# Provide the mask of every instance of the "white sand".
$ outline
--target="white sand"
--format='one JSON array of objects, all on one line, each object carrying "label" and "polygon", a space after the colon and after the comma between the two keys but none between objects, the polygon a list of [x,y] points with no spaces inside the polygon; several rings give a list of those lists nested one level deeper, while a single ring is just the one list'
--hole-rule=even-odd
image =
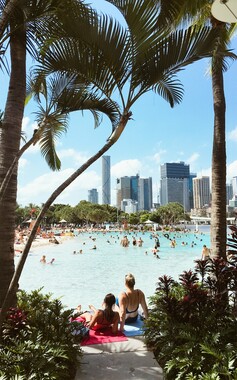
[{"label": "white sand", "polygon": [[[32,244],[32,248],[36,247],[52,245],[52,244],[56,244],[54,243],[49,241],[52,239],[48,238],[37,237],[33,242]],[[25,247],[25,244],[21,243],[23,244],[14,244],[14,250],[19,253],[23,251]],[[66,236],[56,236],[57,241],[61,244],[62,243],[66,240],[73,238],[70,236],[64,235]]]}]

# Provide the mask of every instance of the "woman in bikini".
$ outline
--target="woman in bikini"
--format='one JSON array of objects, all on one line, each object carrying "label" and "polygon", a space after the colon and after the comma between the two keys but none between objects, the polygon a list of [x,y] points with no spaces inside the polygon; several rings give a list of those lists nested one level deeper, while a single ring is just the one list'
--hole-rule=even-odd
[{"label": "woman in bikini", "polygon": [[[80,315],[76,320],[85,324],[91,329],[96,330],[102,330],[106,328],[111,327],[114,334],[118,333],[118,325],[120,317],[118,312],[112,310],[116,301],[114,294],[108,293],[105,297],[103,305],[105,309],[96,309],[93,305],[89,305],[89,308],[93,311],[94,315],[89,312],[86,312]],[[78,311],[80,311],[81,307],[80,308],[80,304],[77,308]]]},{"label": "woman in bikini", "polygon": [[141,305],[145,319],[148,317],[148,310],[146,302],[144,293],[139,289],[134,289],[135,283],[135,277],[131,274],[127,274],[125,277],[125,283],[126,291],[121,293],[119,296],[119,300],[120,322],[120,331],[123,331],[125,322],[128,323],[132,323],[136,321],[138,317],[138,309],[140,305]]}]

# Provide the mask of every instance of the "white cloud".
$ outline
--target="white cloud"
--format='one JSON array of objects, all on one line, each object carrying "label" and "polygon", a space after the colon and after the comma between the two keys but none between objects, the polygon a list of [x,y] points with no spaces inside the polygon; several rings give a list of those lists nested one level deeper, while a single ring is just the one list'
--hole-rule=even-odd
[{"label": "white cloud", "polygon": [[200,155],[197,153],[193,153],[186,161],[189,165],[193,164],[195,162],[199,159]]},{"label": "white cloud", "polygon": [[23,117],[22,124],[22,130],[25,132],[26,131],[28,127],[30,122],[30,118],[28,117]]},{"label": "white cloud", "polygon": [[155,163],[159,165],[160,163],[161,165],[162,157],[163,155],[167,153],[167,151],[163,149],[161,149],[161,150],[154,154],[153,159],[155,162]]},{"label": "white cloud", "polygon": [[68,158],[72,159],[77,166],[83,164],[87,161],[89,157],[85,153],[77,152],[76,150],[72,149],[66,149],[58,151],[58,153],[60,160],[63,160],[64,158]]},{"label": "white cloud", "polygon": [[230,183],[232,178],[237,175],[237,160],[234,161],[228,165],[227,166],[227,183]]},{"label": "white cloud", "polygon": [[[39,205],[45,202],[56,188],[68,178],[74,171],[72,168],[68,168],[59,172],[50,172],[42,175],[36,178],[31,182],[25,185],[19,187],[18,196],[18,203],[22,205],[26,205],[30,203],[34,203]],[[66,188],[63,192],[53,203],[62,203],[74,205],[80,202],[80,200],[88,200],[88,190],[92,188],[98,188],[101,184],[101,179],[95,171],[90,171],[83,173],[70,185]]]},{"label": "white cloud", "polygon": [[211,168],[206,168],[208,169],[203,169],[197,173],[197,177],[205,176],[209,176],[211,181]]},{"label": "white cloud", "polygon": [[228,140],[230,140],[236,142],[237,142],[237,126],[236,128],[229,132],[227,136]]},{"label": "white cloud", "polygon": [[26,167],[26,166],[28,162],[25,158],[20,158],[19,161],[19,169],[21,169],[25,167]]},{"label": "white cloud", "polygon": [[116,178],[119,178],[125,176],[133,176],[137,174],[138,173],[140,173],[142,165],[140,161],[137,159],[131,159],[129,160],[123,160],[119,162],[111,167],[111,175]]},{"label": "white cloud", "polygon": [[27,117],[23,117],[22,124],[22,131],[26,133],[26,134],[30,136],[27,136],[27,138],[31,137],[33,133],[34,129],[37,129],[37,122],[33,122],[33,124],[28,116]]},{"label": "white cloud", "polygon": [[[237,160],[236,160],[231,163],[227,165],[227,183],[231,183],[231,179],[235,176],[237,175]],[[197,174],[198,178],[200,176],[209,176],[211,180],[211,166],[210,168],[204,169],[198,172]]]}]

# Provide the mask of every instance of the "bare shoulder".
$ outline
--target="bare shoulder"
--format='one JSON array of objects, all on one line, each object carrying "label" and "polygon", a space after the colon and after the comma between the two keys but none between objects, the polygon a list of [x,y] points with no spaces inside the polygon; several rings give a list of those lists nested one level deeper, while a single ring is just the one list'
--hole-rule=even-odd
[{"label": "bare shoulder", "polygon": [[142,290],[138,289],[139,298],[142,299],[146,298],[145,297],[144,292]]},{"label": "bare shoulder", "polygon": [[123,300],[127,298],[126,293],[125,292],[121,292],[119,296],[120,300]]},{"label": "bare shoulder", "polygon": [[100,309],[99,309],[95,312],[95,316],[97,316],[98,317],[103,315],[103,311]]}]

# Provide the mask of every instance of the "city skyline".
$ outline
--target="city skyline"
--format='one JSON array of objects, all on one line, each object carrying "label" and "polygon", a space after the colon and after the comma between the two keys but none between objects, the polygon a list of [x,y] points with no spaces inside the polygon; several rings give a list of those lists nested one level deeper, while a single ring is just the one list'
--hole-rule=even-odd
[{"label": "city skyline", "polygon": [[[160,165],[165,162],[178,162],[183,161],[190,165],[190,171],[197,173],[197,176],[211,176],[211,163],[214,120],[211,78],[208,73],[210,60],[206,59],[187,67],[177,75],[184,87],[184,94],[183,101],[172,109],[162,98],[153,93],[149,93],[142,97],[132,108],[132,117],[118,142],[105,154],[111,156],[111,204],[116,205],[116,178],[133,175],[138,172],[141,177],[151,177],[153,181],[153,201],[159,196]],[[83,164],[102,147],[111,133],[111,125],[105,116],[100,126],[95,129],[92,116],[86,110],[83,115],[77,112],[70,115],[69,127],[67,134],[57,141],[57,151],[62,163],[60,172],[51,172],[41,155],[37,144],[26,151],[19,162],[18,191],[17,202],[23,206],[33,203],[39,205],[46,202],[52,192],[75,170]],[[237,175],[237,119],[236,104],[237,82],[237,62],[232,62],[228,71],[224,75],[224,81],[226,100],[226,137],[227,159],[227,183]],[[88,197],[88,190],[96,187],[101,195],[102,188],[101,159],[91,166],[54,201],[60,203],[75,205]],[[36,126],[34,113],[36,110],[35,105],[32,101],[27,104],[23,121],[23,130],[26,134],[27,140],[31,137]],[[0,109],[4,110],[8,85],[8,75],[1,75]],[[107,3],[103,0],[94,0],[90,2],[103,12],[110,12],[114,16],[112,5]],[[237,45],[235,37],[230,47],[235,54]]]},{"label": "city skyline", "polygon": [[[165,163],[160,166],[161,177],[160,181],[161,185],[159,190],[161,202],[156,202],[156,199],[153,199],[152,182],[152,178],[140,178],[139,174],[131,176],[123,176],[116,179],[116,197],[117,201],[115,206],[122,209],[123,211],[127,208],[135,212],[142,210],[150,210],[154,208],[156,203],[161,205],[165,205],[171,202],[178,202],[184,206],[185,211],[197,210],[210,206],[211,202],[210,176],[198,176],[194,173],[190,172],[190,166],[183,161],[176,163]],[[231,179],[230,184],[226,184],[226,205],[232,200],[237,196],[237,175]],[[103,203],[98,201],[98,193],[97,189],[92,189],[88,191],[88,201],[92,203]],[[110,167],[110,156],[102,156],[102,178],[105,169],[103,163],[107,160],[106,166],[108,172],[108,161]],[[91,193],[96,192],[96,202]],[[106,175],[110,177],[109,171]],[[103,184],[102,189],[103,192]]]}]

